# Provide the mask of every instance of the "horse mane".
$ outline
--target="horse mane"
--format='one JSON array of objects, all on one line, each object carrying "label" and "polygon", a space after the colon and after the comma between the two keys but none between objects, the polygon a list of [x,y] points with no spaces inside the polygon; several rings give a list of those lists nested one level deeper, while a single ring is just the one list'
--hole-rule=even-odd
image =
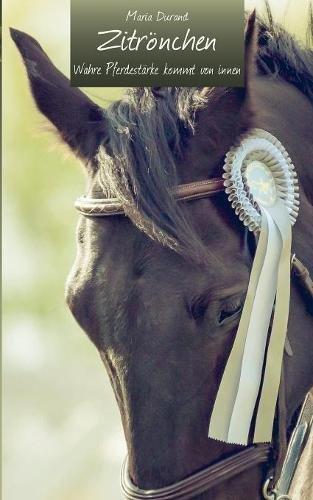
[{"label": "horse mane", "polygon": [[[99,178],[103,189],[108,196],[118,196],[122,202],[126,213],[135,225],[153,239],[197,262],[202,262],[208,258],[207,251],[188,219],[182,205],[175,202],[171,194],[171,187],[177,183],[176,163],[182,152],[186,140],[194,131],[196,112],[206,105],[210,92],[203,92],[203,88],[169,87],[153,88],[139,87],[128,89],[123,99],[112,104],[106,109],[109,120],[108,142],[99,151]],[[260,75],[271,75],[275,78],[282,79],[298,88],[313,104],[313,50],[303,46],[281,26],[273,21],[271,11],[266,1],[267,13],[266,19],[258,18],[259,32],[257,58],[257,68]],[[309,18],[308,32],[313,40],[313,17],[311,8]]]},{"label": "horse mane", "polygon": [[[300,44],[293,35],[289,33],[279,24],[274,22],[268,2],[266,1],[267,19],[258,18],[259,32],[257,63],[259,74],[271,74],[278,77],[295,86],[313,102],[313,50]],[[312,5],[310,5],[307,32],[307,38],[308,46],[313,40],[313,16]]]}]

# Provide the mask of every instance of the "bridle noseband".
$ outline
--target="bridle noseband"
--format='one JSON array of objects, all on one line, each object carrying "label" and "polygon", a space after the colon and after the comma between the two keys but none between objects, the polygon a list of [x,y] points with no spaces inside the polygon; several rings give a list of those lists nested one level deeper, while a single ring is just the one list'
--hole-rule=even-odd
[{"label": "bridle noseband", "polygon": [[[128,500],[188,500],[217,486],[239,474],[257,466],[273,460],[271,445],[264,445],[260,444],[251,446],[198,472],[178,482],[166,487],[155,490],[143,490],[134,485],[129,475],[128,468],[128,460],[126,459],[123,465],[121,475],[121,485],[124,496]],[[179,185],[173,188],[172,192],[174,198],[180,201],[191,201],[214,196],[224,191],[224,178],[214,178],[207,180]],[[96,198],[81,196],[76,200],[75,207],[83,215],[89,217],[104,217],[125,214],[122,203],[116,198]],[[313,297],[313,282],[306,267],[293,255],[292,263],[293,275],[308,299],[309,308],[312,309]],[[288,447],[288,452],[282,468],[284,472],[286,462],[292,453],[296,456],[295,463],[299,460],[307,435],[299,437],[298,423]],[[270,487],[270,478],[264,483],[263,494],[264,498],[272,500],[290,499],[288,492],[280,491],[274,487]],[[290,481],[290,468],[286,473]],[[307,434],[311,425],[307,425]]]},{"label": "bridle noseband", "polygon": [[235,476],[256,466],[267,462],[270,455],[270,447],[267,445],[258,445],[250,447],[216,463],[194,474],[187,478],[166,487],[155,490],[144,490],[139,488],[134,485],[129,476],[128,469],[128,460],[126,459],[123,465],[121,473],[121,485],[124,496],[128,500],[186,500],[191,499],[229,480]]}]

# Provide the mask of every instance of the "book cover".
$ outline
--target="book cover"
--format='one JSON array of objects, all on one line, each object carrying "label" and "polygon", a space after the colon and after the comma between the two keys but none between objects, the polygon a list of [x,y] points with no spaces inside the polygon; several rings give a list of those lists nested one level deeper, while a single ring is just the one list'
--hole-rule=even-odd
[{"label": "book cover", "polygon": [[313,169],[313,27],[312,4],[307,0],[193,0],[146,2],[83,0],[3,1],[2,131],[3,195],[3,499],[12,500],[217,499],[312,499],[312,490],[313,282]]}]

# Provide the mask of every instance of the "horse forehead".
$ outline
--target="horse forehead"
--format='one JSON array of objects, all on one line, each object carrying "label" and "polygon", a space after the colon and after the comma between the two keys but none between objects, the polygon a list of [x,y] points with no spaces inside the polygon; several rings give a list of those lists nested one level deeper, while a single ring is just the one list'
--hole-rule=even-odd
[{"label": "horse forehead", "polygon": [[[133,225],[131,221],[124,216],[114,216],[97,219],[82,220],[82,226],[80,230],[84,235],[80,244],[82,246],[81,259],[85,262],[93,275],[109,275],[111,279],[120,283],[136,279],[144,274],[152,279],[171,280],[175,283],[177,279],[188,281],[189,277],[199,273],[198,267],[173,251],[153,241]],[[237,219],[225,221],[225,214],[220,211],[218,205],[214,207],[214,202],[209,200],[200,200],[189,207],[192,223],[196,224],[212,258],[211,263],[202,270],[199,274],[204,274],[207,280],[217,281],[223,279],[223,274],[230,275],[230,269],[224,266],[225,262],[231,263],[236,261],[238,265],[246,263],[246,256],[243,251],[243,239],[240,230],[233,226]],[[226,204],[226,200],[220,201],[221,205]],[[234,216],[230,210],[230,217]]]}]

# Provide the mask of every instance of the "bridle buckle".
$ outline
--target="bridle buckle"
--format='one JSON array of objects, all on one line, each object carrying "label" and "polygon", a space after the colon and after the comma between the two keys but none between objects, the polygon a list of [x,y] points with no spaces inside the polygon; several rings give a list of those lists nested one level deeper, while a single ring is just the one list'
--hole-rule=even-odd
[{"label": "bridle buckle", "polygon": [[272,488],[271,485],[272,480],[273,482],[273,477],[268,477],[270,478],[267,478],[263,486],[262,492],[265,500],[292,500],[291,496],[287,494],[280,494],[280,493],[276,488]]}]

